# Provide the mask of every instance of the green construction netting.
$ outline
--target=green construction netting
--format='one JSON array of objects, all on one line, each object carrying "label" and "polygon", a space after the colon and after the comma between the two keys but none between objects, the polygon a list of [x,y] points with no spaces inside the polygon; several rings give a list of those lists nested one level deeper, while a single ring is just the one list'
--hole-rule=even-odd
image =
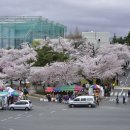
[{"label": "green construction netting", "polygon": [[6,48],[11,47],[17,48],[21,42],[27,42],[31,43],[34,39],[42,39],[46,37],[55,38],[60,37],[58,36],[64,37],[65,31],[66,33],[66,28],[64,25],[50,21],[41,17],[28,17],[30,16],[22,17],[2,17],[1,15],[0,20],[0,48]]}]

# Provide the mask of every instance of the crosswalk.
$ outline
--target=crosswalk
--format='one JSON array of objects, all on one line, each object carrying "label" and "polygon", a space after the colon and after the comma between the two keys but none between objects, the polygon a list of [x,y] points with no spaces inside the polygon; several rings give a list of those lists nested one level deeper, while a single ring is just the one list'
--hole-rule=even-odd
[{"label": "crosswalk", "polygon": [[112,92],[111,91],[110,96],[118,96],[116,95],[120,96],[124,96],[128,97],[128,93],[126,92],[124,92],[120,91],[122,92]]},{"label": "crosswalk", "polygon": [[[110,99],[108,101],[112,102],[116,102],[116,98],[109,98]],[[119,100],[119,102],[123,102],[123,98],[120,97]],[[128,98],[126,98],[125,102],[128,102]]]},{"label": "crosswalk", "polygon": [[126,103],[128,100],[128,90],[120,89],[115,89],[117,90],[113,90],[110,94],[110,97],[108,97],[108,101],[112,102],[116,102],[116,98],[118,94],[119,100],[119,102],[123,102],[123,96],[127,97],[126,98]]}]

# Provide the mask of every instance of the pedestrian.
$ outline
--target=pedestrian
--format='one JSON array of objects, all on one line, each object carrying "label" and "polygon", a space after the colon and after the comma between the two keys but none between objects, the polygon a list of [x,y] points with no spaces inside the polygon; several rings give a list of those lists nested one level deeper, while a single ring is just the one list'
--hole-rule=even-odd
[{"label": "pedestrian", "polygon": [[114,90],[115,84],[114,82],[112,85],[112,89]]},{"label": "pedestrian", "polygon": [[123,104],[127,103],[126,102],[126,99],[124,95],[123,97]]},{"label": "pedestrian", "polygon": [[62,103],[62,97],[63,96],[59,95],[59,103]]},{"label": "pedestrian", "polygon": [[49,93],[48,97],[48,101],[51,102],[51,95]]},{"label": "pedestrian", "polygon": [[119,98],[117,94],[116,101],[117,105],[119,102]]},{"label": "pedestrian", "polygon": [[96,100],[96,104],[99,105],[99,97],[97,95]]}]

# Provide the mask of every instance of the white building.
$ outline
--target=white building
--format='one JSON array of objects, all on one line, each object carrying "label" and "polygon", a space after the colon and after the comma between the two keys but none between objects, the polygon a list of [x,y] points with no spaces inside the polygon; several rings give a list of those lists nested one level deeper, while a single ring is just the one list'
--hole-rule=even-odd
[{"label": "white building", "polygon": [[100,46],[102,44],[110,44],[110,33],[108,32],[96,32],[90,31],[92,32],[82,32],[82,38],[86,39],[88,43],[93,44],[94,44],[94,48],[95,46],[96,48]]}]

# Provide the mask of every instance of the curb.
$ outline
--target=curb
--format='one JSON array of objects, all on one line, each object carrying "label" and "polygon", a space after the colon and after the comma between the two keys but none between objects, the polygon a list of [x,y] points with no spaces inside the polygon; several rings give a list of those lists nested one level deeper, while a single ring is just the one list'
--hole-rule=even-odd
[{"label": "curb", "polygon": [[130,87],[116,87],[113,89],[121,89],[130,90]]},{"label": "curb", "polygon": [[35,95],[28,95],[29,98],[41,99],[45,99],[45,96],[41,95],[33,94]]}]

